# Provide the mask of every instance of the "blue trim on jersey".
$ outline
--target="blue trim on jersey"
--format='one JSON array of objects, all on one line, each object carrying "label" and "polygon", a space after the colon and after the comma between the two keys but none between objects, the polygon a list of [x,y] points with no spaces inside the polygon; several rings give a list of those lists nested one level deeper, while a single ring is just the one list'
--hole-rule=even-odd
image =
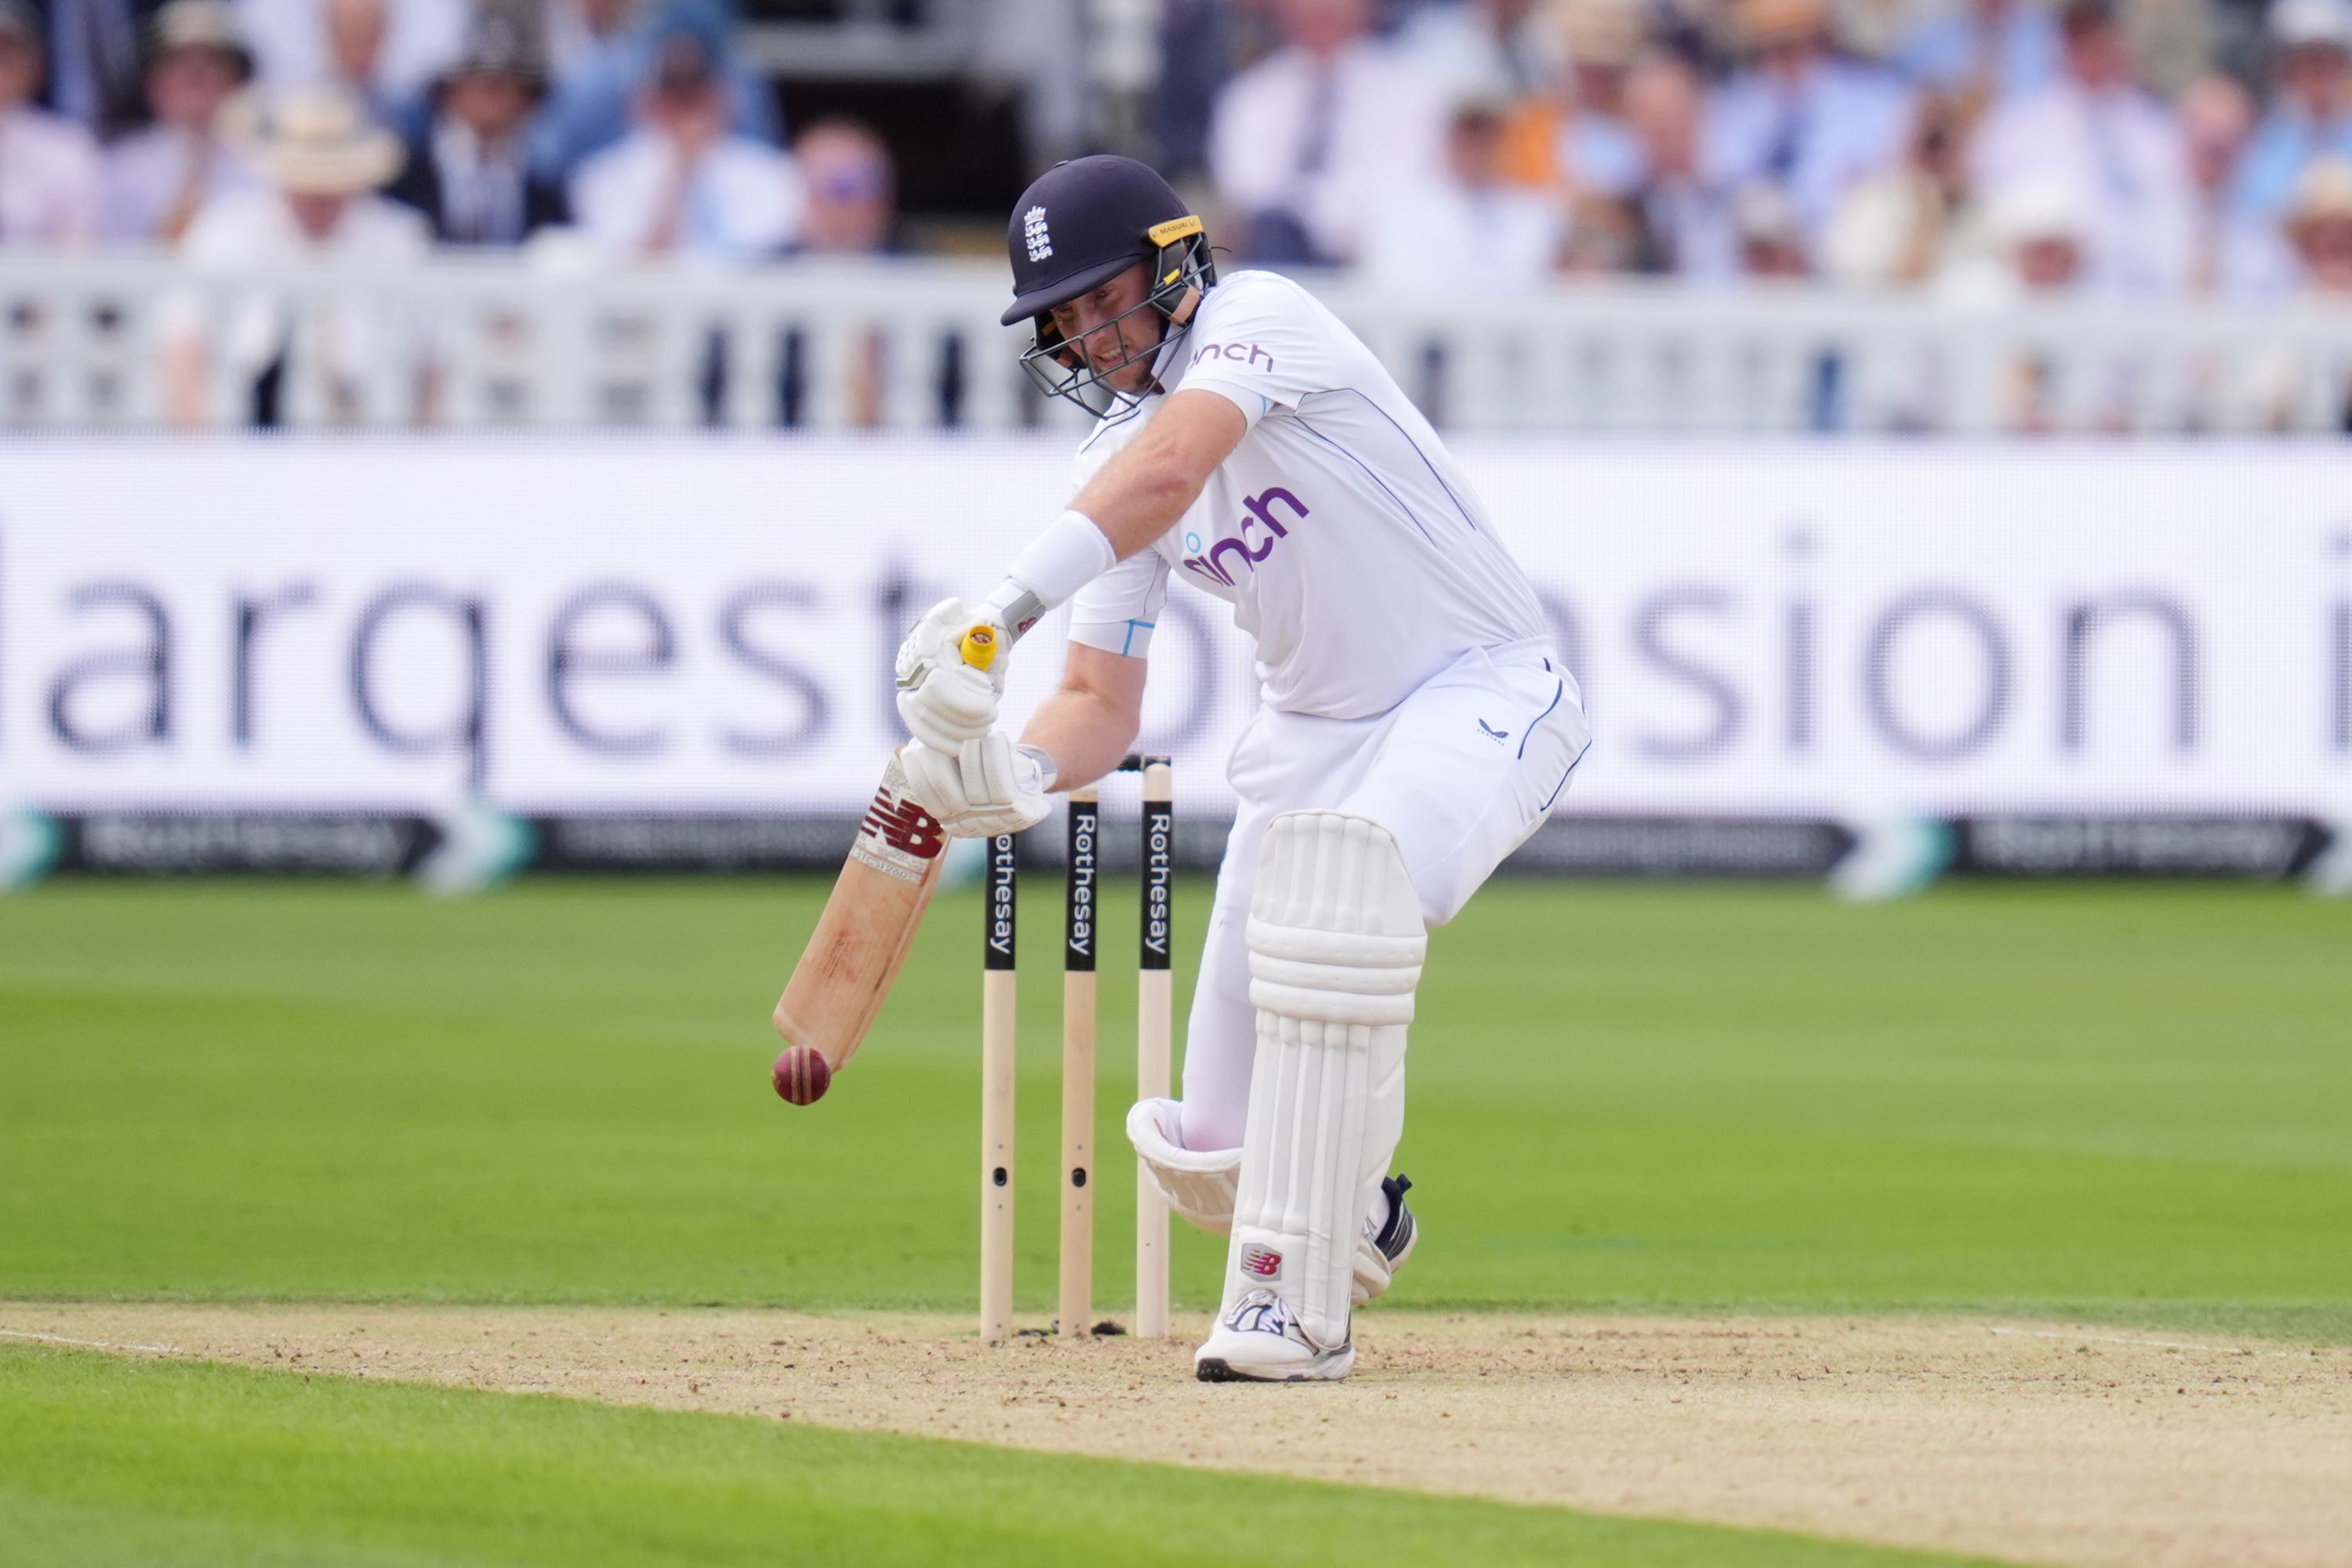
[{"label": "blue trim on jersey", "polygon": [[1465,525],[1474,532],[1479,531],[1476,524],[1463,503],[1413,438],[1383,409],[1360,389],[1351,387],[1329,388],[1310,395],[1320,395],[1331,393],[1348,393],[1357,396],[1372,411],[1388,422],[1417,457],[1421,458],[1431,475],[1455,507]]},{"label": "blue trim on jersey", "polygon": [[1589,751],[1592,742],[1589,738],[1586,744],[1579,752],[1576,758],[1572,760],[1559,784],[1540,809],[1548,812],[1559,796],[1576,768]]},{"label": "blue trim on jersey", "polygon": [[1554,698],[1545,710],[1523,731],[1522,743],[1517,755],[1523,760],[1527,744],[1535,725],[1539,724],[1557,708],[1564,694],[1564,679],[1558,684]]},{"label": "blue trim on jersey", "polygon": [[1425,542],[1434,546],[1435,540],[1418,517],[1380,478],[1363,460],[1348,448],[1315,428],[1308,423],[1302,407],[1292,412],[1297,425],[1310,437],[1321,442],[1356,465],[1371,483],[1376,486],[1423,535]]},{"label": "blue trim on jersey", "polygon": [[1135,633],[1139,627],[1147,631],[1154,629],[1157,623],[1130,619],[1127,622],[1128,631],[1121,651],[1122,656],[1128,656],[1132,647]]}]

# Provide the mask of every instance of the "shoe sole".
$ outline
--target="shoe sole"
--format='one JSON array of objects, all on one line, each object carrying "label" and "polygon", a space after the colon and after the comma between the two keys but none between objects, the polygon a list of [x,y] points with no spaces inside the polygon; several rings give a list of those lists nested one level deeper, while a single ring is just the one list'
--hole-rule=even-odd
[{"label": "shoe sole", "polygon": [[[1351,1347],[1340,1357],[1317,1361],[1295,1371],[1275,1376],[1239,1371],[1223,1357],[1205,1358],[1196,1363],[1196,1379],[1205,1383],[1245,1383],[1279,1384],[1343,1380],[1352,1370],[1354,1357]],[[1339,1365],[1336,1373],[1328,1369],[1334,1364]]]}]

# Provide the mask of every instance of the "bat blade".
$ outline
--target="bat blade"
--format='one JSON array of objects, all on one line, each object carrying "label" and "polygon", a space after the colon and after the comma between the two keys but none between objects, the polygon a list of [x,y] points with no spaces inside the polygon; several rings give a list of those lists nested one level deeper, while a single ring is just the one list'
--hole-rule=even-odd
[{"label": "bat blade", "polygon": [[894,753],[814,931],[773,1012],[774,1026],[788,1044],[814,1048],[837,1071],[855,1055],[889,994],[935,891],[944,862],[945,834],[939,822],[908,795],[903,766]]}]

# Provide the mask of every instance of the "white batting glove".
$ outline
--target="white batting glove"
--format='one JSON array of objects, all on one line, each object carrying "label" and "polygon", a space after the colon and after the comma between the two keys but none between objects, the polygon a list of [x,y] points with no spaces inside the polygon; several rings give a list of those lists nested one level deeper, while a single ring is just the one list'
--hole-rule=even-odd
[{"label": "white batting glove", "polygon": [[[898,649],[895,666],[898,711],[912,737],[935,752],[955,755],[965,742],[985,737],[997,724],[999,701],[1003,690],[1008,639],[992,612],[952,596],[938,604],[917,623]],[[966,662],[961,645],[967,631],[984,624],[995,630],[997,656],[985,671]]]},{"label": "white batting glove", "polygon": [[1015,747],[1002,731],[992,731],[980,739],[966,742],[953,752],[942,752],[919,742],[910,742],[899,752],[909,795],[938,819],[948,835],[954,837],[983,837],[1025,830],[1045,818],[1049,812],[1047,763],[1042,752]]}]

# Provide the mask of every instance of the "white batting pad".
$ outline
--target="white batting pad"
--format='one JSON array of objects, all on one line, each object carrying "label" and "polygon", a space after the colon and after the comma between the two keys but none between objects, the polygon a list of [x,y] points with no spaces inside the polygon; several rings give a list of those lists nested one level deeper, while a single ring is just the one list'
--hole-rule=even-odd
[{"label": "white batting pad", "polygon": [[1127,1120],[1127,1132],[1150,1180],[1175,1213],[1202,1231],[1222,1237],[1231,1234],[1243,1151],[1237,1148],[1201,1152],[1188,1150],[1180,1143],[1181,1106],[1175,1100],[1157,1098],[1139,1100],[1131,1108]]},{"label": "white batting pad", "polygon": [[1301,811],[1276,817],[1264,841],[1247,931],[1257,1044],[1221,1322],[1249,1292],[1271,1290],[1286,1303],[1297,1330],[1318,1350],[1332,1350],[1346,1342],[1359,1237],[1402,1131],[1405,1034],[1427,944],[1419,900],[1393,837],[1370,819],[1334,811]]}]

